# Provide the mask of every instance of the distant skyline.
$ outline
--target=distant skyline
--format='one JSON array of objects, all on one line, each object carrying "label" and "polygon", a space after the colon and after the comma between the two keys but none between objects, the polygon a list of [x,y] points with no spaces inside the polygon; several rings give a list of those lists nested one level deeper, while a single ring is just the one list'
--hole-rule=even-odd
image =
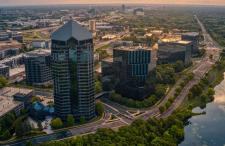
[{"label": "distant skyline", "polygon": [[127,3],[137,3],[156,4],[184,4],[203,5],[225,5],[225,0],[156,0],[116,0],[111,1],[105,0],[0,0],[0,6],[12,6],[31,5],[42,5],[61,4],[97,4],[101,3],[105,4],[122,3],[126,4]]}]

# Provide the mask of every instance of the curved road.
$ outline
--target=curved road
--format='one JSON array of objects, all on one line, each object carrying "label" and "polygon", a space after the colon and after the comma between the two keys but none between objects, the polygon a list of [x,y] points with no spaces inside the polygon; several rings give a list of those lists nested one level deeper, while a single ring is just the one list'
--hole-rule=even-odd
[{"label": "curved road", "polygon": [[[120,127],[128,125],[133,122],[136,118],[140,118],[147,119],[151,117],[165,118],[171,115],[183,102],[189,91],[193,86],[199,82],[202,77],[210,70],[213,64],[219,59],[220,53],[220,48],[218,48],[218,44],[215,43],[211,37],[207,32],[204,26],[199,20],[197,16],[195,16],[195,17],[199,24],[202,30],[203,35],[205,40],[204,39],[206,46],[206,55],[201,61],[196,64],[195,69],[193,72],[194,73],[194,77],[183,89],[180,94],[175,100],[174,102],[168,110],[161,114],[160,115],[159,107],[167,101],[169,96],[163,99],[159,105],[157,105],[150,109],[146,109],[143,114],[142,114],[137,117],[132,117],[124,112],[111,106],[104,103],[107,112],[108,111],[105,116],[101,120],[81,126],[72,128],[71,129],[60,132],[47,135],[39,136],[9,143],[7,143],[7,145],[12,146],[24,146],[26,142],[26,141],[30,141],[34,144],[36,144],[52,140],[59,140],[63,139],[82,134],[93,133],[97,131],[97,129],[102,128],[110,128],[114,129]],[[109,110],[118,116],[118,120],[112,121],[113,122],[108,122],[109,118]],[[209,59],[209,55],[213,55],[213,60]]]}]

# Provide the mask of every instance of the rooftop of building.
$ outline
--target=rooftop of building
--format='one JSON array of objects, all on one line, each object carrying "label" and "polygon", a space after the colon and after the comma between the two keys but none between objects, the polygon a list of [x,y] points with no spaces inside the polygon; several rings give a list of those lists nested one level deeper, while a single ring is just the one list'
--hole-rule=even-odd
[{"label": "rooftop of building", "polygon": [[0,117],[4,116],[5,114],[11,111],[15,108],[21,104],[22,104],[22,102],[16,101],[15,101],[13,97],[1,96],[0,94]]},{"label": "rooftop of building", "polygon": [[120,50],[129,51],[133,51],[146,50],[153,50],[153,48],[152,47],[144,46],[124,46],[120,47],[114,48],[114,50]]},{"label": "rooftop of building", "polygon": [[0,64],[3,64],[9,61],[13,61],[11,60],[22,58],[24,54],[22,52],[21,54],[8,58],[6,58],[0,61]]},{"label": "rooftop of building", "polygon": [[113,58],[111,57],[104,59],[101,61],[106,62],[113,63]]},{"label": "rooftop of building", "polygon": [[12,77],[16,76],[20,74],[25,73],[25,67],[26,66],[22,65],[20,66],[19,66],[15,68],[9,70],[9,76]]},{"label": "rooftop of building", "polygon": [[48,40],[33,40],[32,43],[44,43],[50,41]]},{"label": "rooftop of building", "polygon": [[23,103],[15,100],[14,100],[13,96],[16,94],[20,93],[21,94],[25,95],[29,94],[34,91],[30,89],[17,88],[11,87],[8,87],[1,89],[0,94],[0,117],[11,111],[15,108],[21,104]]},{"label": "rooftop of building", "polygon": [[68,39],[73,38],[79,41],[85,40],[92,39],[92,33],[90,32],[85,28],[81,26],[81,25],[74,21],[71,20],[69,21],[64,25],[56,30],[56,31],[52,33],[51,38],[52,40],[65,41],[70,40]]},{"label": "rooftop of building", "polygon": [[34,91],[31,89],[22,88],[10,87],[6,87],[1,90],[1,94],[0,95],[9,97],[13,97],[14,95],[19,93],[20,94],[26,95],[31,93],[32,92]]},{"label": "rooftop of building", "polygon": [[0,68],[6,68],[9,67],[4,64],[0,64]]},{"label": "rooftop of building", "polygon": [[192,36],[199,36],[199,32],[185,32],[187,33],[183,33],[183,35]]},{"label": "rooftop of building", "polygon": [[186,41],[182,40],[179,38],[163,38],[165,39],[161,39],[159,42],[159,44],[162,43],[166,43],[175,44],[186,45],[191,43],[191,41]]},{"label": "rooftop of building", "polygon": [[39,49],[37,50],[36,50],[29,52],[24,55],[24,57],[43,57],[51,55],[51,50],[47,49]]},{"label": "rooftop of building", "polygon": [[191,41],[187,41],[181,40],[179,41],[178,41],[175,43],[181,44],[188,45],[186,44],[191,44]]},{"label": "rooftop of building", "polygon": [[179,35],[171,34],[167,34],[163,36],[162,39],[159,40],[162,42],[173,42],[180,41],[181,40],[181,36]]},{"label": "rooftop of building", "polygon": [[12,40],[13,41],[1,41],[0,44],[0,51],[3,50],[14,48],[21,48],[22,46],[22,44],[16,41]]}]

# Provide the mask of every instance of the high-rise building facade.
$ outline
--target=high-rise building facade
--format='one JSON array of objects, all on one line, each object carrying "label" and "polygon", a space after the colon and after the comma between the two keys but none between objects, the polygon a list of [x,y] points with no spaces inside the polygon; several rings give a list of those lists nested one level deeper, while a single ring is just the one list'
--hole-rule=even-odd
[{"label": "high-rise building facade", "polygon": [[130,81],[134,83],[139,86],[140,86],[144,85],[148,75],[149,75],[150,71],[152,71],[156,66],[156,50],[153,49],[149,47],[145,48],[146,47],[121,47],[113,49],[113,60],[116,71],[119,77],[121,82],[127,81],[130,82]]},{"label": "high-rise building facade", "polygon": [[25,68],[26,76],[26,81],[28,84],[37,85],[43,85],[48,84],[51,82],[52,78],[50,64],[50,60],[51,58],[50,53],[51,55],[50,50],[43,50],[39,49],[41,50],[36,50],[25,54],[24,57]]},{"label": "high-rise building facade", "polygon": [[54,101],[56,116],[61,117],[64,121],[68,115],[71,114],[78,118],[83,117],[86,119],[92,119],[95,115],[95,109],[94,86],[94,68],[93,45],[93,38],[91,33],[76,22],[74,21],[70,21],[54,32],[51,37],[52,43],[52,50],[51,54],[52,62],[52,72],[54,84]]}]

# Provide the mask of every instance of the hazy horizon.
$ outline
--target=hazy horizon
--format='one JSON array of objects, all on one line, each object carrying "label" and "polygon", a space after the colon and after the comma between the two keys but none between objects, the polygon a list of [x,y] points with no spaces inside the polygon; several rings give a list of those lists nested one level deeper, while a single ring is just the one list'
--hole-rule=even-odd
[{"label": "hazy horizon", "polygon": [[33,5],[48,5],[67,4],[121,4],[119,3],[124,4],[128,3],[133,4],[179,4],[204,5],[225,5],[225,0],[201,0],[195,1],[197,0],[179,0],[181,1],[173,0],[158,0],[156,3],[155,0],[115,0],[113,2],[111,1],[109,2],[105,0],[47,0],[49,1],[43,0],[31,0],[33,1],[27,0],[0,0],[0,6],[14,6]]}]

